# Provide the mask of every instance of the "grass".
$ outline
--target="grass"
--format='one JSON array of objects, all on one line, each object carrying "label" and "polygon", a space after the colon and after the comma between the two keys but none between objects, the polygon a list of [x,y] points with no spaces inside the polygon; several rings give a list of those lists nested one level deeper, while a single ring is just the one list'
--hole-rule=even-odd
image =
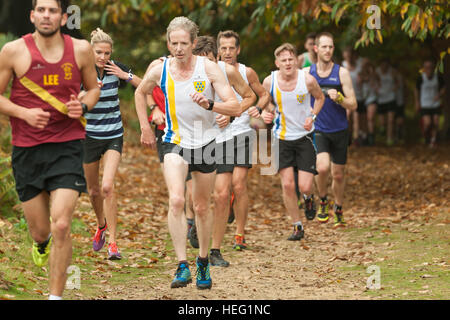
[{"label": "grass", "polygon": [[450,295],[450,262],[448,253],[450,252],[450,235],[448,231],[448,221],[443,218],[426,224],[425,221],[407,223],[388,227],[382,226],[382,221],[378,222],[379,226],[374,226],[367,228],[351,229],[347,230],[349,238],[356,242],[365,242],[370,241],[372,246],[376,247],[376,253],[371,257],[373,262],[351,267],[343,267],[340,271],[362,278],[366,279],[371,275],[366,272],[368,265],[377,265],[380,269],[380,279],[381,289],[370,289],[364,293],[368,298],[381,299],[407,299],[416,300],[439,299],[448,299]]},{"label": "grass", "polygon": [[[91,235],[87,226],[80,219],[74,219],[72,223],[73,254],[71,264],[79,269],[80,281],[80,289],[66,289],[64,293],[65,299],[85,299],[94,297],[105,298],[114,292],[114,288],[127,285],[132,280],[133,281],[145,275],[147,277],[153,275],[159,277],[163,267],[156,263],[157,255],[147,248],[153,246],[151,242],[147,243],[145,248],[140,248],[136,250],[132,248],[121,248],[122,255],[128,258],[120,261],[110,261],[106,259],[105,247],[100,253],[93,253],[90,242]],[[0,299],[28,300],[33,299],[47,299],[48,289],[48,266],[40,268],[33,264],[30,250],[33,242],[23,221],[10,219],[12,223],[0,225]],[[139,249],[143,249],[145,259],[139,259]],[[68,277],[74,276],[73,271]],[[74,280],[70,282],[77,284]],[[138,256],[132,259],[133,255]]]}]

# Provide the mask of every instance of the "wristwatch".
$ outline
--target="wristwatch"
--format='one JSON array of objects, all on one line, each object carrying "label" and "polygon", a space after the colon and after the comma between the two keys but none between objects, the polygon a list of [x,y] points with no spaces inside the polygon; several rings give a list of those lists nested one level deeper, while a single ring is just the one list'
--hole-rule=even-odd
[{"label": "wristwatch", "polygon": [[127,80],[125,80],[127,83],[131,81],[133,79],[133,75],[130,71],[128,74],[129,76]]},{"label": "wristwatch", "polygon": [[315,122],[317,115],[313,113],[312,116],[312,121]]},{"label": "wristwatch", "polygon": [[150,106],[149,105],[150,111],[151,113],[157,106],[158,105],[154,104]]},{"label": "wristwatch", "polygon": [[80,104],[82,105],[82,115],[84,116],[88,111],[88,106],[84,103]]},{"label": "wristwatch", "polygon": [[258,107],[257,105],[256,108],[258,110],[259,114],[262,114],[262,110],[263,112],[262,108]]},{"label": "wristwatch", "polygon": [[209,105],[208,109],[206,109],[211,111],[213,109],[214,105],[214,100],[208,99]]}]

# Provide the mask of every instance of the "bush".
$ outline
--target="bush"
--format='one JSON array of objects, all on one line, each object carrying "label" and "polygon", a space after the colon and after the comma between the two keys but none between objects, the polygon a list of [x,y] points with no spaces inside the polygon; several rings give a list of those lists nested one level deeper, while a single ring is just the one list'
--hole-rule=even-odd
[{"label": "bush", "polygon": [[15,188],[15,181],[12,173],[11,162],[11,157],[9,156],[0,149],[0,205],[0,212],[2,215],[9,216],[14,212],[14,208],[19,202],[19,200]]}]

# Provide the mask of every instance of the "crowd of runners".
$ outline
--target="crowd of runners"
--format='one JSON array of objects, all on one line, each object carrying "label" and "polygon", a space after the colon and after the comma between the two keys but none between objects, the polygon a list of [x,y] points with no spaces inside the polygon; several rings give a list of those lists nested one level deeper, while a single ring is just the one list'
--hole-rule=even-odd
[{"label": "crowd of runners", "polygon": [[[122,259],[117,243],[117,203],[114,187],[114,179],[120,163],[123,143],[123,128],[117,91],[125,82],[135,86],[135,106],[140,125],[142,146],[157,149],[168,193],[168,227],[178,263],[171,288],[186,287],[192,280],[187,254],[187,241],[198,250],[195,281],[198,289],[212,288],[210,266],[227,267],[231,264],[222,256],[221,249],[228,222],[235,221],[234,250],[245,250],[248,246],[245,235],[249,198],[247,186],[248,173],[253,164],[252,154],[258,139],[250,119],[259,119],[272,129],[272,153],[277,152],[276,168],[281,180],[283,203],[294,227],[288,241],[300,241],[304,236],[301,208],[307,219],[326,223],[331,215],[335,227],[345,227],[344,213],[345,173],[348,146],[351,140],[358,145],[373,145],[375,141],[375,116],[380,114],[382,127],[386,127],[386,144],[390,146],[403,135],[402,122],[404,115],[404,79],[385,60],[377,67],[369,59],[359,58],[352,49],[344,49],[342,65],[335,63],[333,35],[327,32],[307,35],[305,52],[299,55],[294,44],[284,43],[274,50],[275,70],[261,82],[254,69],[238,62],[242,46],[239,35],[232,30],[222,31],[215,37],[199,35],[197,24],[185,17],[174,18],[167,27],[168,55],[151,62],[141,79],[131,69],[113,58],[113,39],[101,29],[93,30],[90,43],[60,34],[60,28],[67,20],[65,1],[34,0],[30,17],[36,31],[6,44],[0,52],[0,92],[4,93],[9,82],[13,80],[10,99],[0,95],[0,112],[11,117],[13,153],[12,162],[16,185],[33,242],[32,255],[35,265],[44,266],[50,257],[50,299],[61,299],[72,254],[70,223],[80,192],[88,192],[98,224],[93,240],[93,250],[100,251],[105,245],[108,230],[108,260]],[[435,74],[432,61],[426,61],[417,83],[415,99],[417,109],[423,117],[423,130],[427,143],[435,145],[441,98],[444,94],[442,80]],[[103,157],[103,174],[100,182],[100,161]]]}]

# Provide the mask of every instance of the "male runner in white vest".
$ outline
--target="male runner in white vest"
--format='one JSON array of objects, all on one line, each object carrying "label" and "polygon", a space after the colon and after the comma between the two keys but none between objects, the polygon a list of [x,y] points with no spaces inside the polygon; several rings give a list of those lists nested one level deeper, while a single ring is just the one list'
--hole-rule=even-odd
[{"label": "male runner in white vest", "polygon": [[[197,259],[197,289],[209,289],[212,285],[209,268],[208,251],[213,218],[209,208],[210,197],[213,190],[216,166],[214,157],[215,137],[212,130],[215,120],[214,112],[232,116],[240,115],[240,106],[232,90],[219,67],[214,63],[203,57],[193,55],[192,51],[196,44],[198,31],[197,25],[185,17],[176,17],[170,23],[167,29],[167,46],[172,56],[150,70],[135,92],[136,108],[141,128],[141,142],[144,146],[155,147],[155,136],[150,127],[147,116],[146,94],[150,94],[155,86],[160,85],[166,99],[166,126],[163,138],[164,160],[164,175],[169,193],[169,207],[168,218],[169,230],[179,263],[174,279],[171,284],[172,288],[184,287],[192,281],[186,254],[187,226],[184,210],[184,200],[185,181],[188,171],[192,173],[193,183],[192,193],[199,243],[199,255]],[[223,102],[219,103],[213,100],[213,91],[217,92]]]}]

